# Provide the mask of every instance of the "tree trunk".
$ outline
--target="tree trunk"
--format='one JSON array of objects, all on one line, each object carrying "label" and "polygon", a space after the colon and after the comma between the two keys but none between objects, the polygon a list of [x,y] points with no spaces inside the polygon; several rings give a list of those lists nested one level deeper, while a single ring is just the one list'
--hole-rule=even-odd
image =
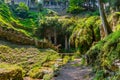
[{"label": "tree trunk", "polygon": [[70,51],[71,46],[70,45],[70,38],[68,44],[68,48]]},{"label": "tree trunk", "polygon": [[67,36],[65,34],[65,50],[68,50],[68,45]]},{"label": "tree trunk", "polygon": [[35,39],[35,46],[38,46],[38,41],[39,40]]},{"label": "tree trunk", "polygon": [[57,45],[57,33],[55,28],[54,31],[54,44]]},{"label": "tree trunk", "polygon": [[48,40],[52,43],[51,37],[52,36],[48,35]]},{"label": "tree trunk", "polygon": [[98,0],[98,3],[100,15],[102,22],[104,30],[106,36],[110,34],[112,31],[107,21],[104,10],[102,0]]}]

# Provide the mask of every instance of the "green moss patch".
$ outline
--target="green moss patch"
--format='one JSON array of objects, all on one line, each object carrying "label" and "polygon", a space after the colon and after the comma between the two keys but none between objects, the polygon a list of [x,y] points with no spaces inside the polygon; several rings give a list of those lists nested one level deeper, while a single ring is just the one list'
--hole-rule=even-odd
[{"label": "green moss patch", "polygon": [[[33,78],[38,78],[42,79],[44,75],[48,74],[49,73],[54,74],[54,70],[55,70],[60,66],[61,66],[62,61],[61,63],[61,61],[58,61],[56,60],[60,58],[59,54],[55,51],[50,49],[40,49],[40,50],[36,48],[32,47],[22,48],[11,48],[8,46],[0,45],[0,63],[3,62],[9,63],[11,64],[15,64],[23,68],[24,72],[25,77],[26,76],[29,76]],[[6,66],[2,66],[3,68]],[[57,65],[59,66],[56,66]]]},{"label": "green moss patch", "polygon": [[22,69],[20,67],[13,65],[12,65],[5,63],[0,63],[0,80],[23,80],[23,78]]},{"label": "green moss patch", "polygon": [[[117,31],[111,34],[107,37],[104,39],[100,41],[87,52],[87,54],[86,59],[88,64],[92,65],[97,73],[101,72],[101,76],[97,76],[102,78],[99,79],[109,78],[112,79],[114,77],[119,78],[120,74],[119,76],[119,66],[117,64],[119,63],[120,57],[120,31]],[[114,76],[113,74],[114,72]],[[115,80],[117,80],[116,78]]]}]

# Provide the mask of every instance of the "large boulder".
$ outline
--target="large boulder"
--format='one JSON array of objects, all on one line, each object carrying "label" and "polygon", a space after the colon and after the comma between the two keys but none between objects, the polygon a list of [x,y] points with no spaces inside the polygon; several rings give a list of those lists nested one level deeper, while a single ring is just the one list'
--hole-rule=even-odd
[{"label": "large boulder", "polygon": [[17,66],[4,63],[0,63],[0,80],[23,80],[22,73],[22,69],[21,68]]}]

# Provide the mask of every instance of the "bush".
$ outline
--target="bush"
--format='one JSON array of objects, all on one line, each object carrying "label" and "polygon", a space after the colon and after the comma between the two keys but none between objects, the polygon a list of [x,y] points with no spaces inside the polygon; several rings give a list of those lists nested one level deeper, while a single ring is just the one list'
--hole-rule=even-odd
[{"label": "bush", "polygon": [[[118,32],[115,32],[106,37],[105,39],[100,41],[87,52],[86,56],[86,60],[88,64],[93,66],[95,71],[97,72],[95,73],[99,75],[95,75],[98,77],[103,80],[105,79],[103,78],[110,78],[108,77],[112,78],[109,80],[113,80],[112,79],[114,76],[119,77],[120,75],[118,75],[119,69],[117,63],[120,58],[120,53],[119,55],[120,51],[120,31],[116,31]],[[101,74],[101,75],[98,74],[102,73]],[[118,80],[117,78],[116,80]],[[112,74],[113,73],[115,74]]]},{"label": "bush", "polygon": [[79,19],[77,23],[78,23],[76,27],[74,29],[71,36],[70,41],[71,39],[71,44],[74,44],[76,49],[81,53],[79,54],[85,54],[88,49],[92,46],[93,42],[99,41],[100,39],[100,32],[99,28],[100,24],[100,21],[98,16],[90,16],[90,17]]},{"label": "bush", "polygon": [[82,8],[84,7],[76,6],[77,7],[70,6],[68,10],[68,12],[74,14],[78,14],[86,9]]},{"label": "bush", "polygon": [[44,74],[43,80],[51,80],[53,76],[52,74],[46,74],[45,76]]},{"label": "bush", "polygon": [[63,64],[65,64],[69,62],[70,60],[70,56],[65,56],[63,59]]},{"label": "bush", "polygon": [[24,4],[26,3],[21,3],[23,2],[19,3],[18,7],[16,8],[16,12],[19,17],[24,18],[28,17],[28,11],[29,9],[27,5]]}]

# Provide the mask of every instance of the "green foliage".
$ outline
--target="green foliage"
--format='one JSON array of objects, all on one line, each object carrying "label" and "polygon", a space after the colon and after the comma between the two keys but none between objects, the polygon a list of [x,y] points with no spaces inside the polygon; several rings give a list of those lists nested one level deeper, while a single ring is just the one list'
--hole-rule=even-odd
[{"label": "green foliage", "polygon": [[[29,35],[29,31],[31,31],[31,29],[29,28],[25,28],[24,25],[21,24],[17,18],[15,18],[13,14],[9,8],[6,4],[2,3],[0,6],[0,23],[1,21],[0,27],[5,27],[7,29],[12,29],[18,32],[21,32],[22,35],[22,33],[28,36]],[[22,29],[22,30],[21,31],[21,29]]]},{"label": "green foliage", "polygon": [[[47,74],[45,71],[52,72],[53,75],[54,69],[51,67],[54,66],[56,63],[57,59],[61,58],[60,57],[56,51],[49,49],[42,50],[42,49],[40,50],[36,48],[29,48],[31,47],[23,48],[11,48],[8,46],[1,45],[0,48],[0,63],[3,62],[9,63],[11,64],[15,64],[23,68],[25,76],[26,75],[28,75],[34,78],[43,78],[43,76]],[[59,66],[59,64],[57,61],[57,65]],[[0,66],[2,66],[1,64]],[[3,66],[4,68],[4,65]]]},{"label": "green foliage", "polygon": [[17,15],[22,18],[26,18],[28,15],[28,11],[29,9],[27,5],[24,4],[26,3],[21,3],[23,2],[19,3],[18,7],[16,9]]},{"label": "green foliage", "polygon": [[84,54],[90,47],[94,41],[98,41],[100,38],[100,34],[99,25],[100,25],[99,21],[99,17],[97,16],[90,16],[92,17],[83,18],[78,20],[77,26],[75,27],[71,36],[71,44],[74,44],[77,50],[78,49],[80,52],[80,54]]},{"label": "green foliage", "polygon": [[11,65],[6,63],[0,63],[0,80],[6,80],[10,79],[15,80],[23,80],[23,76],[21,75],[23,75],[22,72],[22,68],[19,67],[15,65]]},{"label": "green foliage", "polygon": [[36,34],[37,35],[41,37],[47,37],[49,35],[53,35],[55,29],[57,32],[60,28],[60,24],[57,17],[49,17],[40,21],[41,24],[39,28],[37,29]]},{"label": "green foliage", "polygon": [[73,14],[77,14],[81,12],[82,11],[84,11],[84,8],[81,6],[83,2],[83,0],[70,0],[70,5],[68,9],[68,13],[69,12]]},{"label": "green foliage", "polygon": [[119,23],[116,27],[117,32],[119,29],[120,31],[120,25]]},{"label": "green foliage", "polygon": [[5,26],[9,27],[13,27],[12,26],[10,23],[10,22],[15,21],[9,8],[6,4],[2,3],[1,2],[0,9],[0,23],[1,21],[0,26],[2,26],[7,27]]},{"label": "green foliage", "polygon": [[40,67],[35,67],[37,68],[33,68],[33,69],[29,71],[29,76],[33,78],[37,78],[42,79],[44,74],[39,68]]},{"label": "green foliage", "polygon": [[60,19],[61,26],[62,34],[67,35],[71,35],[73,30],[76,25],[76,22],[74,18],[69,18],[71,19]]},{"label": "green foliage", "polygon": [[[0,63],[0,68],[2,69],[9,70],[19,69],[22,70],[22,68],[20,68],[20,67],[16,65],[12,65],[7,63]],[[3,70],[3,71],[4,71],[5,70]]]},{"label": "green foliage", "polygon": [[43,79],[46,80],[51,80],[53,76],[54,75],[49,74],[45,74],[47,75],[44,75]]},{"label": "green foliage", "polygon": [[77,6],[73,7],[75,6],[70,6],[68,10],[68,12],[73,14],[77,14],[85,10],[84,8]]},{"label": "green foliage", "polygon": [[63,64],[65,64],[69,62],[70,58],[70,56],[65,56],[63,59]]},{"label": "green foliage", "polygon": [[41,3],[38,3],[38,10],[41,11],[43,10],[43,7]]},{"label": "green foliage", "polygon": [[[118,66],[116,64],[116,60],[119,60],[120,58],[120,53],[119,55],[120,51],[120,39],[119,41],[120,35],[119,36],[120,32],[120,31],[117,31],[111,34],[107,37],[99,42],[88,51],[86,57],[87,55],[86,59],[87,63],[93,66],[94,66],[95,71],[99,71],[100,70],[104,71],[104,72],[100,74],[104,76],[98,76],[96,77],[106,78],[111,77],[111,78],[115,76],[119,76],[117,71],[118,71]],[[109,72],[110,71],[115,73],[114,75]]]}]

